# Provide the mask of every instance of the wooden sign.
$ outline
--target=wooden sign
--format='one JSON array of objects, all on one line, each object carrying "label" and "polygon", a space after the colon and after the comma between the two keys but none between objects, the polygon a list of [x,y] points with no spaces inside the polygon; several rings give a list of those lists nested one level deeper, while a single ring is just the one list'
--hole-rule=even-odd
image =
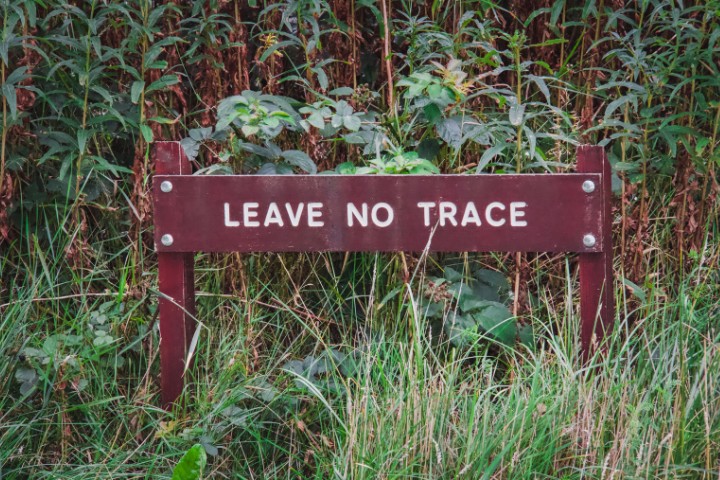
[{"label": "wooden sign", "polygon": [[171,403],[181,392],[187,347],[194,330],[193,252],[435,251],[580,252],[582,345],[585,352],[600,341],[614,316],[612,289],[612,258],[609,167],[601,147],[579,147],[577,173],[561,174],[492,175],[402,175],[194,176],[178,142],[157,143],[153,187],[156,248],[159,254],[162,389],[165,403]]},{"label": "wooden sign", "polygon": [[[155,224],[158,251],[266,252],[371,251],[432,251],[548,251],[593,252],[602,251],[600,212],[603,196],[600,186],[601,174],[582,174],[536,175],[448,175],[426,176],[397,175],[229,176],[156,176]],[[591,192],[585,191],[583,185],[593,185]],[[588,234],[596,240],[588,243]]]}]

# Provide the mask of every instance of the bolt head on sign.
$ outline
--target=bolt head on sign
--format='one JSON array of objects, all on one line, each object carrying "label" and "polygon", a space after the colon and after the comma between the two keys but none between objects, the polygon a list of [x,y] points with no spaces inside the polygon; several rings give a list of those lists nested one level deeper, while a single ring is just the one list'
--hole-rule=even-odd
[{"label": "bolt head on sign", "polygon": [[596,245],[596,239],[594,235],[590,234],[586,234],[583,238],[583,243],[586,247],[590,248]]},{"label": "bolt head on sign", "polygon": [[582,185],[582,187],[583,191],[587,193],[591,193],[595,191],[595,183],[591,180],[585,180]]}]

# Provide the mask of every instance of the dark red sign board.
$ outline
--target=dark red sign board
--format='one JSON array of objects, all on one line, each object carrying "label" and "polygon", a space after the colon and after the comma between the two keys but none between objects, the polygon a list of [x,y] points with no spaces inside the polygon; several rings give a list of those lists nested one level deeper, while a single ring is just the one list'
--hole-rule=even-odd
[{"label": "dark red sign board", "polygon": [[[334,175],[292,176],[156,176],[154,184],[156,244],[159,252],[180,251],[246,252],[389,251],[509,251],[596,252],[602,250],[601,226],[603,193],[600,188],[600,174],[529,175],[345,176]],[[589,246],[582,243],[585,235],[594,235],[596,242]],[[586,181],[599,186],[589,193],[582,189]],[[172,235],[172,242],[162,243],[162,235]]]},{"label": "dark red sign board", "polygon": [[193,252],[406,251],[495,251],[580,252],[582,343],[585,352],[602,338],[614,315],[612,288],[612,258],[609,167],[601,147],[578,148],[578,173],[565,174],[390,176],[306,175],[286,176],[190,176],[190,166],[178,142],[162,142],[156,145],[156,174],[153,185],[156,248],[159,254],[162,383],[164,401],[169,404],[181,393],[186,351],[194,329]]}]

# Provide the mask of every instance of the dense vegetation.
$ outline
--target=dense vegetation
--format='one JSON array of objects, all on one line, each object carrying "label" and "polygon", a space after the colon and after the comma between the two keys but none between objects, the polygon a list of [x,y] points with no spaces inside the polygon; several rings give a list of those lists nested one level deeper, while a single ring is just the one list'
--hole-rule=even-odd
[{"label": "dense vegetation", "polygon": [[[167,478],[184,453],[199,442],[209,457],[205,474],[218,478],[720,478],[720,388],[720,255],[717,170],[720,158],[720,1],[632,1],[338,0],[214,0],[196,1],[1,0],[0,70],[2,98],[0,172],[0,478]],[[559,172],[573,170],[576,144],[603,144],[614,168],[617,321],[606,352],[585,364],[579,360],[575,259],[565,255],[197,255],[200,333],[185,407],[168,413],[158,408],[157,268],[152,246],[152,143],[161,139],[181,140],[198,173],[452,173]]]}]

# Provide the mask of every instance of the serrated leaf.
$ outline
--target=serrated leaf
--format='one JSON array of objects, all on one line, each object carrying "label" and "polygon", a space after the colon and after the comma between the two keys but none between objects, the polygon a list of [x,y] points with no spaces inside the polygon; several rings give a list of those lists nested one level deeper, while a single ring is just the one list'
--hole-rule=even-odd
[{"label": "serrated leaf", "polygon": [[197,156],[199,152],[200,143],[189,137],[181,139],[180,144],[189,160],[194,160]]},{"label": "serrated leaf", "polygon": [[325,128],[325,123],[323,115],[319,112],[313,112],[306,120],[309,124],[316,128],[321,129]]},{"label": "serrated leaf", "polygon": [[438,105],[434,103],[429,103],[423,107],[423,111],[427,120],[431,125],[435,125],[439,121],[442,119],[442,113]]}]

